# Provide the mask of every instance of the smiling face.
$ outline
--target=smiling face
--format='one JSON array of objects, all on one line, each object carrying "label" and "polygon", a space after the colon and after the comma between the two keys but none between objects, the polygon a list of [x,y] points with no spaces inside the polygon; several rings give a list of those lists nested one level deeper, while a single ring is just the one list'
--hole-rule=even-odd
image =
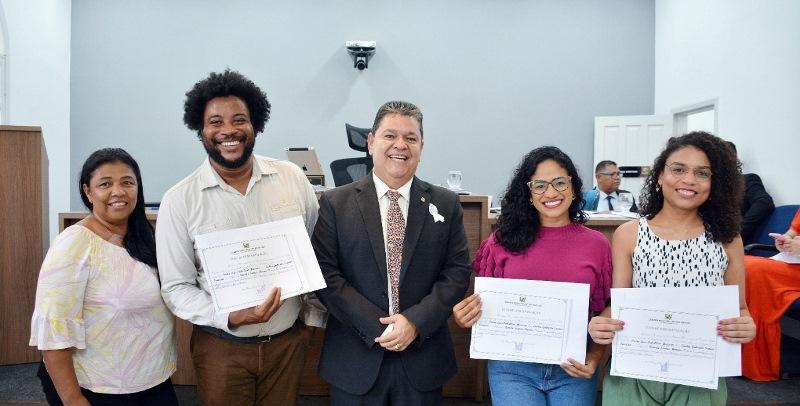
[{"label": "smiling face", "polygon": [[370,133],[368,137],[368,149],[373,160],[374,172],[379,179],[392,189],[397,189],[413,178],[420,160],[423,147],[423,142],[418,121],[413,117],[396,114],[388,114],[383,118],[374,134]]},{"label": "smiling face", "polygon": [[255,142],[255,136],[247,105],[243,100],[235,96],[213,98],[207,102],[203,117],[202,140],[204,147],[213,163],[227,169],[236,169],[247,163],[252,153]]},{"label": "smiling face", "polygon": [[135,208],[138,194],[138,185],[136,177],[132,169],[127,165],[121,162],[111,162],[100,166],[92,172],[88,185],[83,183],[82,188],[92,205],[92,214],[100,220],[106,223],[117,225],[127,224],[128,218]]},{"label": "smiling face", "polygon": [[[570,223],[569,208],[573,201],[574,197],[574,193],[571,182],[567,180],[568,185],[564,191],[559,191],[552,185],[548,185],[543,194],[537,194],[532,191],[530,193],[531,201],[539,216],[540,224],[547,227],[553,227],[564,226]],[[567,170],[554,160],[548,159],[538,164],[535,171],[530,179],[533,182],[541,181],[548,182],[553,182],[554,179],[563,178],[569,179]]]},{"label": "smiling face", "polygon": [[[664,198],[664,204],[684,210],[696,210],[709,198],[711,187],[711,179],[698,179],[696,171],[706,171],[711,174],[710,162],[704,151],[692,146],[687,146],[675,151],[667,157],[665,167],[658,178],[658,183],[661,187]],[[677,176],[673,173],[675,168],[682,168],[688,170],[681,176]]]}]

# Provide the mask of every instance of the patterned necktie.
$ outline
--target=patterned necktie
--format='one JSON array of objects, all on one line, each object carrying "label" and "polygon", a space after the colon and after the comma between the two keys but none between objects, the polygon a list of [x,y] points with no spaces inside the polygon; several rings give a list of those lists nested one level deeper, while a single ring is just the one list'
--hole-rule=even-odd
[{"label": "patterned necktie", "polygon": [[614,211],[614,209],[611,201],[613,197],[610,195],[609,194],[606,198],[606,199],[608,202],[608,210],[610,211]]},{"label": "patterned necktie", "polygon": [[397,191],[389,190],[387,193],[390,203],[387,213],[387,266],[388,276],[390,280],[392,299],[392,314],[399,314],[399,283],[402,258],[402,253],[405,230],[405,221],[398,202],[400,195]]}]

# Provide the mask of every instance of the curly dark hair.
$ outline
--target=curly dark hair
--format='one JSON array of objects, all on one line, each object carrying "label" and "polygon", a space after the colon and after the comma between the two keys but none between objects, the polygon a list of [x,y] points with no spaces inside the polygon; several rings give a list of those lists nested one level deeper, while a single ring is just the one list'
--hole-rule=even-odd
[{"label": "curly dark hair", "polygon": [[538,234],[541,225],[538,212],[531,202],[531,192],[527,185],[540,163],[547,160],[553,160],[566,170],[571,179],[571,185],[575,197],[569,208],[569,217],[573,222],[585,223],[587,218],[582,210],[583,200],[581,191],[583,183],[570,157],[558,148],[553,146],[543,146],[529,152],[518,166],[504,194],[501,214],[498,219],[498,228],[494,236],[502,246],[511,252],[520,253],[533,244]]},{"label": "curly dark hair", "polygon": [[222,73],[211,72],[208,77],[198,82],[186,94],[186,99],[184,105],[184,122],[188,128],[197,132],[198,138],[202,139],[203,117],[207,102],[215,97],[235,96],[243,100],[249,111],[250,119],[256,134],[263,132],[266,122],[270,119],[271,106],[265,93],[253,82],[238,72],[227,69]]},{"label": "curly dark hair", "polygon": [[124,247],[132,257],[152,267],[157,268],[156,250],[153,227],[147,219],[145,212],[145,203],[142,178],[138,164],[126,151],[120,148],[105,148],[96,151],[87,158],[82,167],[78,181],[78,187],[81,199],[86,207],[91,211],[93,206],[84,190],[82,185],[88,185],[95,170],[104,164],[120,162],[131,168],[135,175],[138,191],[136,204],[128,220],[127,230],[123,240]]},{"label": "curly dark hair", "polygon": [[640,198],[641,205],[640,214],[649,219],[653,218],[663,209],[664,197],[660,190],[656,189],[660,175],[664,170],[667,160],[671,154],[680,149],[692,146],[704,152],[710,161],[712,175],[710,193],[708,198],[698,209],[710,239],[716,242],[729,243],[739,234],[741,219],[740,207],[744,188],[741,166],[733,149],[722,139],[706,132],[697,131],[669,139],[665,148],[655,160],[650,174],[646,180]]}]

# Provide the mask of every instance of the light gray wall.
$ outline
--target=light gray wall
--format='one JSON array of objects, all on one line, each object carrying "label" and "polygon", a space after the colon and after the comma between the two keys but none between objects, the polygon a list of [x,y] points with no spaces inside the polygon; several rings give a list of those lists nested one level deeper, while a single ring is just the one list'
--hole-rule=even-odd
[{"label": "light gray wall", "polygon": [[[71,6],[70,2],[61,0],[1,0],[1,5],[7,49],[7,86],[5,90],[8,103],[3,124],[41,126],[48,160],[48,188],[49,218],[43,220],[49,225],[49,238],[54,239],[58,233],[58,213],[68,211],[71,203],[69,198],[73,182],[68,170],[70,166],[70,105],[69,66]],[[3,179],[3,182],[17,183],[15,179]]]},{"label": "light gray wall", "polygon": [[797,154],[800,149],[800,114],[800,24],[800,2],[793,0],[754,1],[750,0],[718,0],[698,2],[693,0],[659,0],[656,4],[656,31],[655,110],[668,115],[675,108],[713,99],[718,99],[718,135],[735,143],[745,171],[759,174],[776,205],[800,203],[800,190],[796,167]]},{"label": "light gray wall", "polygon": [[[652,114],[654,93],[654,1],[627,0],[583,1],[509,1],[495,2],[468,0],[379,2],[359,1],[148,1],[74,0],[72,12],[71,109],[71,175],[73,180],[87,154],[100,147],[121,146],[133,154],[142,166],[147,201],[159,200],[167,189],[199,165],[205,153],[193,134],[182,125],[183,94],[200,78],[228,67],[241,71],[265,89],[273,105],[273,117],[256,143],[256,153],[284,158],[284,147],[314,145],[325,168],[334,159],[360,155],[347,146],[343,123],[369,127],[379,104],[391,99],[405,99],[420,105],[425,115],[425,146],[418,175],[434,183],[443,183],[448,169],[460,169],[464,175],[463,187],[476,193],[499,195],[523,153],[543,144],[557,145],[573,157],[585,177],[592,172],[593,116]],[[355,70],[344,48],[345,40],[376,40],[379,48],[367,71]],[[81,208],[79,195],[72,193],[72,208]]]}]

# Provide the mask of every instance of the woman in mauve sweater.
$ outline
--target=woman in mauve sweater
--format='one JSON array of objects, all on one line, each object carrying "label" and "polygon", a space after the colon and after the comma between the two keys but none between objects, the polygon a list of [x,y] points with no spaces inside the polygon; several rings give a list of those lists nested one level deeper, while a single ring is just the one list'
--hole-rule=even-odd
[{"label": "woman in mauve sweater", "polygon": [[[581,225],[587,220],[582,210],[582,182],[571,159],[557,147],[540,147],[528,153],[518,167],[505,193],[502,203],[502,213],[498,220],[498,230],[482,243],[473,262],[473,270],[478,276],[504,278],[583,283],[590,284],[589,313],[598,313],[604,309],[610,297],[611,265],[611,252],[609,243],[604,235]],[[490,360],[488,364],[492,403],[500,405],[543,405],[550,404],[595,405],[597,370],[605,348],[590,341],[585,361],[571,358],[559,365]],[[473,294],[454,307],[454,318],[461,327],[468,328],[475,324],[481,316],[480,296]]]}]

